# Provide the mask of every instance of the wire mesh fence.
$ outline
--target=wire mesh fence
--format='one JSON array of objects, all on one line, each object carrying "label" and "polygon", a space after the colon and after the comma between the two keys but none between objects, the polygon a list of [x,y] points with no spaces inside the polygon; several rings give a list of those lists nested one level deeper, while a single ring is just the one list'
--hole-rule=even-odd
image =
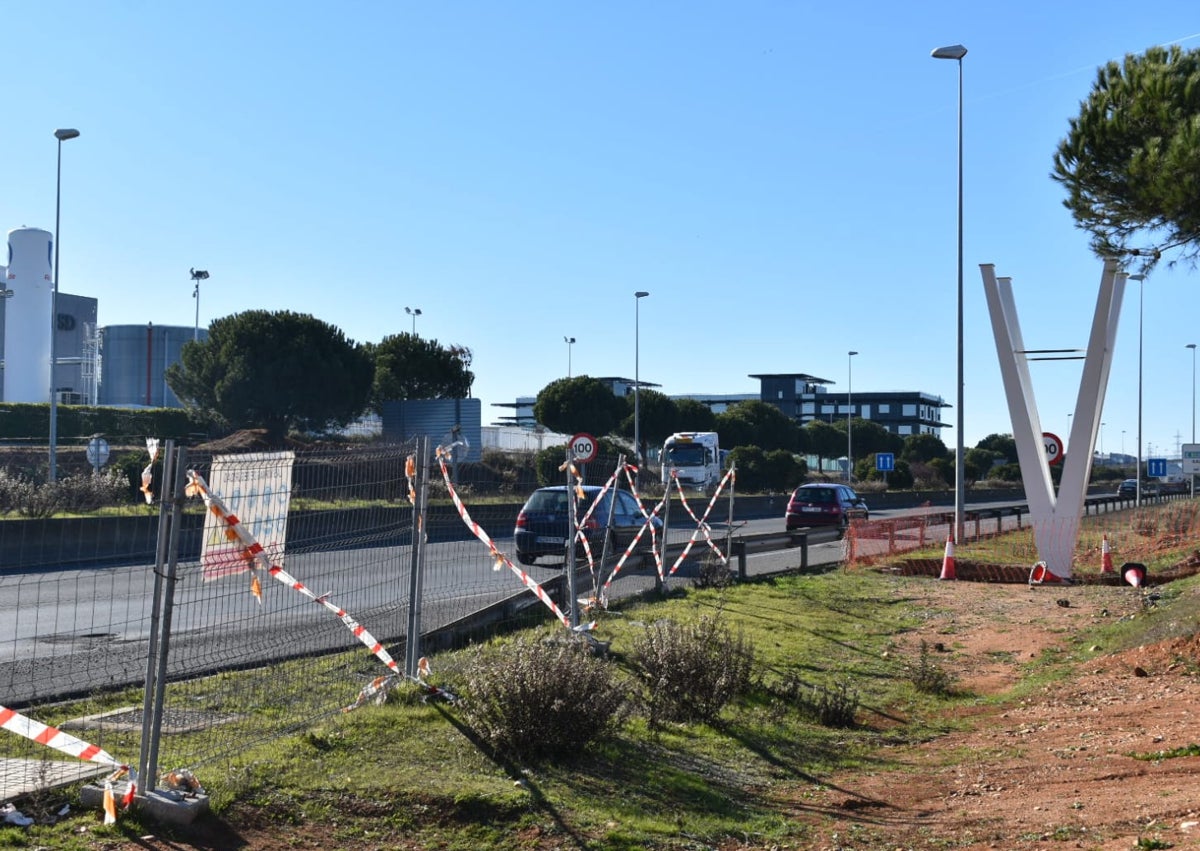
[{"label": "wire mesh fence", "polygon": [[[522,550],[524,494],[514,497],[492,469],[459,463],[452,447],[436,452],[413,443],[280,452],[224,447],[183,450],[170,443],[158,462],[148,464],[145,449],[130,467],[147,500],[117,515],[0,524],[0,624],[0,707],[70,731],[140,770],[143,791],[169,768],[210,769],[223,778],[256,743],[295,731],[354,704],[379,676],[414,678],[419,648],[437,649],[549,616],[577,628],[602,597],[636,593],[694,576],[697,554],[726,561],[729,540],[709,531],[708,520],[732,516],[733,474],[715,495],[644,481],[622,456],[550,471],[548,482],[565,496],[591,495],[544,538],[536,556]],[[0,737],[0,776],[4,800],[54,781],[71,762],[20,736]]]}]

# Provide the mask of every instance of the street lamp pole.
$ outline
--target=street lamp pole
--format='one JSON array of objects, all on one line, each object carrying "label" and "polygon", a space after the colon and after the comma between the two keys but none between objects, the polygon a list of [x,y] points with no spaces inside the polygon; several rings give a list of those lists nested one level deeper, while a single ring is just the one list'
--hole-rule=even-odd
[{"label": "street lamp pole", "polygon": [[50,373],[48,481],[55,482],[57,478],[57,389],[56,382],[57,348],[56,341],[57,331],[60,235],[61,191],[61,160],[62,142],[78,137],[81,133],[76,129],[55,129],[54,134],[57,142],[56,208],[54,241],[55,253],[50,322]]},{"label": "street lamp pole", "polygon": [[635,456],[638,469],[638,480],[641,480],[642,457],[640,439],[640,413],[639,392],[640,382],[639,367],[640,355],[639,351],[640,341],[640,300],[650,294],[646,291],[637,291],[634,293],[635,299],[635,365],[634,398],[635,405],[634,416],[634,444]]},{"label": "street lamp pole", "polygon": [[856,351],[848,351],[848,381],[847,404],[847,440],[848,444],[847,457],[847,484],[852,482],[853,459],[852,452],[852,358],[859,353]]},{"label": "street lamp pole", "polygon": [[199,303],[200,281],[205,280],[209,278],[209,272],[204,270],[197,270],[193,267],[190,271],[191,279],[194,284],[194,289],[193,296],[196,302],[195,309],[194,341],[198,342],[199,312]]},{"label": "street lamp pole", "polygon": [[422,310],[418,308],[414,309],[406,306],[404,311],[412,317],[412,333],[413,337],[416,337],[416,318],[422,314]]},{"label": "street lamp pole", "polygon": [[1129,280],[1136,280],[1139,284],[1138,357],[1138,381],[1137,450],[1135,505],[1141,507],[1142,478],[1143,416],[1143,318],[1145,274],[1134,274],[1129,276]]},{"label": "street lamp pole", "polygon": [[[1192,418],[1191,441],[1194,445],[1196,441],[1196,351],[1197,345],[1194,343],[1190,343],[1184,346],[1192,351],[1192,371],[1193,375],[1192,388]],[[1190,476],[1191,485],[1190,490],[1190,495],[1195,498],[1195,475],[1193,472]]]},{"label": "street lamp pole", "polygon": [[964,45],[957,44],[934,49],[931,53],[932,58],[956,60],[958,67],[958,126],[957,273],[957,392],[955,483],[955,498],[954,541],[962,540],[965,497],[964,401],[963,264],[963,58],[968,52]]},{"label": "street lamp pole", "polygon": [[570,378],[572,373],[571,362],[571,353],[573,344],[576,342],[576,338],[564,336],[564,341],[567,345],[568,349],[568,378]]}]

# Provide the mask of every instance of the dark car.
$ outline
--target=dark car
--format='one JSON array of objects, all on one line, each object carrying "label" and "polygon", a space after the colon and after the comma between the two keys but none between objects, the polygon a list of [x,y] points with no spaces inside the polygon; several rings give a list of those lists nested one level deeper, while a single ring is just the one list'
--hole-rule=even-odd
[{"label": "dark car", "polygon": [[[533,565],[539,556],[550,556],[564,560],[569,532],[569,494],[566,485],[540,488],[530,496],[518,515],[514,532],[516,553],[519,563]],[[577,523],[583,526],[593,556],[599,558],[607,529],[611,529],[610,552],[623,553],[645,523],[638,501],[629,492],[609,489],[589,517],[587,512],[603,488],[596,486],[583,486],[583,500],[577,500]],[[639,549],[651,546],[651,535],[648,529],[639,541]],[[656,516],[653,521],[656,532],[661,531],[662,521]],[[582,554],[582,543],[577,547],[577,554]]]},{"label": "dark car", "polygon": [[868,506],[851,487],[838,484],[806,484],[795,489],[788,503],[785,516],[786,529],[790,531],[797,528],[821,526],[835,526],[843,533],[848,526],[851,518],[869,519]]},{"label": "dark car", "polygon": [[1137,479],[1126,479],[1119,484],[1116,495],[1122,497],[1134,497],[1137,493]]}]

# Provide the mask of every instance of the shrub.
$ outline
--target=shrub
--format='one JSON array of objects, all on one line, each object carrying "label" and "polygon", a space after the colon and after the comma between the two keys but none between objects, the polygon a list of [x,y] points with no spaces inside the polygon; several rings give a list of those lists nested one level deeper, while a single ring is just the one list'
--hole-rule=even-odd
[{"label": "shrub", "polygon": [[71,476],[60,480],[56,483],[57,491],[57,510],[73,512],[88,512],[127,501],[128,495],[128,480],[123,470],[111,468],[101,473]]},{"label": "shrub", "polygon": [[626,690],[611,664],[589,654],[581,642],[521,642],[501,647],[475,648],[464,667],[460,706],[465,719],[496,752],[523,760],[559,760],[573,758],[589,744],[616,728],[625,716]]},{"label": "shrub", "polygon": [[814,719],[823,726],[837,728],[849,728],[854,726],[859,703],[858,693],[844,683],[839,683],[830,688],[825,688],[805,683],[795,676],[789,676],[785,681],[782,688],[782,697],[802,713]]},{"label": "shrub", "polygon": [[917,662],[910,669],[910,680],[915,688],[922,693],[942,696],[949,695],[953,689],[954,680],[953,676],[939,665],[930,656],[928,643],[922,640]]},{"label": "shrub", "polygon": [[709,549],[701,562],[695,584],[696,588],[725,588],[735,583],[735,575],[729,560],[722,562],[718,556]]},{"label": "shrub", "polygon": [[706,617],[693,624],[683,625],[667,620],[650,625],[634,642],[632,657],[645,681],[647,706],[650,724],[657,725],[665,721],[712,721],[729,701],[749,691],[754,661],[754,647],[740,634],[735,636],[715,617]]}]

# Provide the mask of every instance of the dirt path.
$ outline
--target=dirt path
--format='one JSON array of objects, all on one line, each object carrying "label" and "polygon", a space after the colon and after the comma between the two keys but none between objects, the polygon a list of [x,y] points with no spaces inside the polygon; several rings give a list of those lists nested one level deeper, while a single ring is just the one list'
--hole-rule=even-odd
[{"label": "dirt path", "polygon": [[[816,828],[813,849],[1050,849],[1200,848],[1200,755],[1151,761],[1130,756],[1200,746],[1200,639],[1193,635],[1102,657],[1081,667],[1077,675],[1045,688],[1016,705],[1003,708],[977,706],[957,710],[960,718],[970,717],[970,730],[885,754],[902,767],[893,771],[833,777],[819,799],[822,812],[796,814]],[[1144,616],[1141,600],[1132,588],[1023,586],[931,581],[927,592],[929,619],[919,632],[905,637],[909,652],[923,640],[944,646],[938,664],[960,675],[958,686],[981,697],[1001,692],[1018,682],[1018,666],[1049,646],[1064,646],[1079,629],[1098,620]]]}]

